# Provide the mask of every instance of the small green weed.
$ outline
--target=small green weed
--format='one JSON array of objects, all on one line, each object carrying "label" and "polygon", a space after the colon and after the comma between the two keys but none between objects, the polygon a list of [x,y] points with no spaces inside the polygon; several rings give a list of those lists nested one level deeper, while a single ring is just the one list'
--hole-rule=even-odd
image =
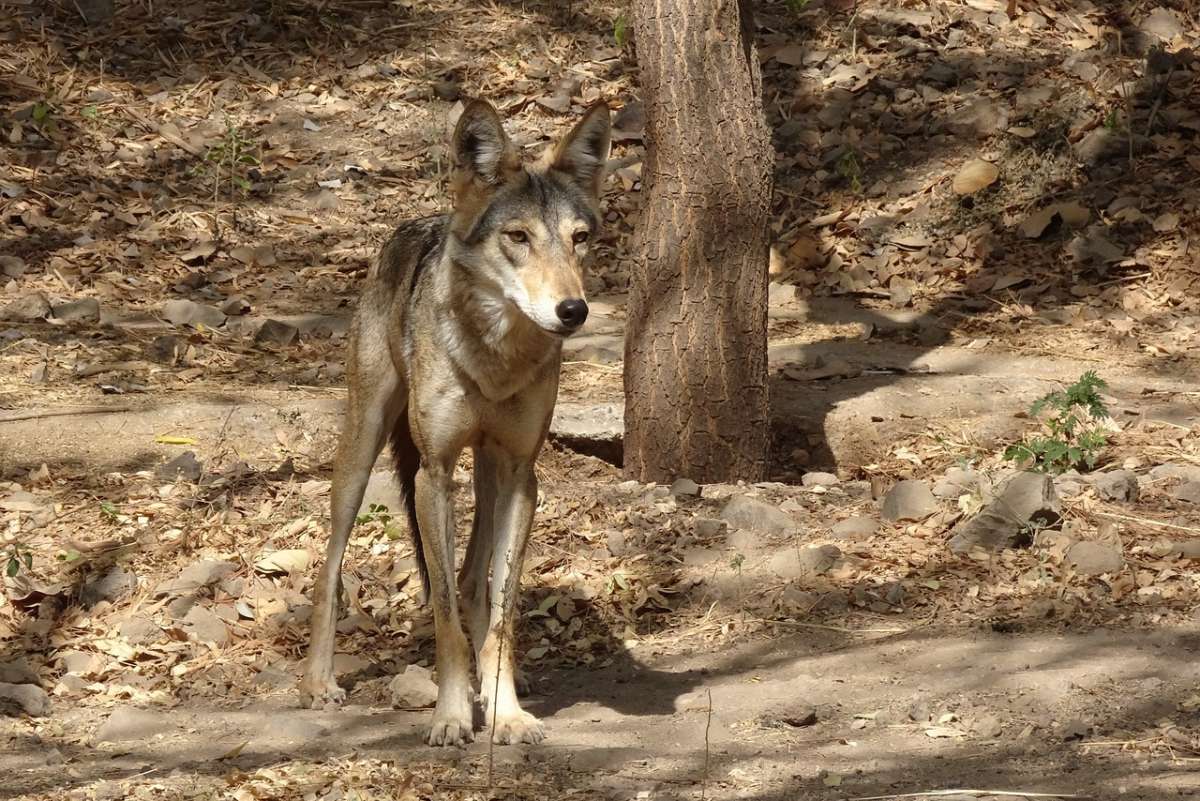
[{"label": "small green weed", "polygon": [[862,168],[857,153],[853,150],[847,150],[838,160],[836,168],[837,174],[848,182],[852,191],[857,194],[861,192],[863,188],[861,180],[862,176]]},{"label": "small green weed", "polygon": [[46,136],[53,136],[57,131],[58,126],[57,123],[56,110],[49,100],[45,100],[35,103],[32,109],[31,117],[34,124],[41,133]]},{"label": "small green weed", "polygon": [[367,512],[358,515],[355,521],[356,525],[364,525],[373,522],[379,522],[386,526],[392,521],[392,516],[388,507],[383,504],[369,504]]},{"label": "small green weed", "polygon": [[623,12],[615,18],[613,24],[613,37],[617,46],[623,48],[627,42],[629,37],[629,19]]},{"label": "small green weed", "polygon": [[193,174],[201,175],[206,174],[211,176],[213,183],[213,202],[218,199],[223,184],[231,197],[235,187],[245,193],[250,191],[252,184],[246,174],[247,168],[257,166],[261,163],[255,152],[257,148],[253,140],[244,134],[240,128],[227,118],[225,132],[205,153],[203,163],[193,168]]},{"label": "small green weed", "polygon": [[119,511],[115,505],[108,501],[102,501],[99,506],[100,513],[111,523],[115,523],[119,522]]},{"label": "small green weed", "polygon": [[811,0],[785,0],[785,3],[788,9],[793,13],[799,14],[805,10],[809,4]]},{"label": "small green weed", "polygon": [[[1102,449],[1107,443],[1107,435],[1098,422],[1109,414],[1098,392],[1108,386],[1094,371],[1086,371],[1075,383],[1063,390],[1050,393],[1035,401],[1030,408],[1031,416],[1042,419],[1043,434],[1028,437],[1022,442],[1010,446],[1005,450],[1004,457],[1034,471],[1058,474],[1073,468],[1094,469]],[[1048,415],[1042,418],[1042,414],[1047,411]]]},{"label": "small green weed", "polygon": [[13,542],[8,548],[5,555],[6,559],[5,575],[10,578],[16,576],[20,571],[23,565],[26,570],[31,569],[33,559],[32,554],[24,544],[17,542]]}]

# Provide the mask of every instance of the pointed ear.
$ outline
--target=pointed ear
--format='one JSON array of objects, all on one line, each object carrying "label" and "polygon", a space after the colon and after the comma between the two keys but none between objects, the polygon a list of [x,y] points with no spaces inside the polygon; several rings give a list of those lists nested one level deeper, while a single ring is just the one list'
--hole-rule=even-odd
[{"label": "pointed ear", "polygon": [[463,179],[472,179],[486,185],[497,184],[506,174],[520,167],[519,155],[505,133],[499,116],[494,108],[485,101],[477,99],[471,101],[464,109],[456,124],[452,140],[452,150],[455,168]]},{"label": "pointed ear", "polygon": [[581,186],[595,197],[599,196],[610,148],[610,134],[611,128],[610,111],[605,101],[599,101],[590,107],[583,118],[554,149],[550,168],[566,173]]}]

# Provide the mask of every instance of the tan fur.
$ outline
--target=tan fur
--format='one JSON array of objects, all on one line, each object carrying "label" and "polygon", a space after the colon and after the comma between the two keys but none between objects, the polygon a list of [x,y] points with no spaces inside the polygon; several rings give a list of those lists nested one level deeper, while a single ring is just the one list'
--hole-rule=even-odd
[{"label": "tan fur", "polygon": [[[544,441],[557,393],[563,331],[552,318],[562,300],[583,300],[582,265],[587,245],[575,239],[585,223],[568,202],[539,214],[515,212],[503,219],[505,227],[482,236],[475,228],[503,190],[529,180],[491,107],[476,101],[467,107],[455,133],[454,211],[448,221],[422,221],[401,225],[373,267],[352,325],[347,370],[350,403],[334,463],[329,551],[315,588],[311,644],[301,691],[303,705],[317,707],[345,699],[332,670],[339,576],[346,545],[372,467],[385,442],[391,441],[401,483],[407,490],[411,525],[418,531],[434,613],[439,694],[428,742],[452,746],[474,739],[470,645],[474,646],[479,693],[485,698],[485,721],[495,716],[497,742],[538,742],[545,736],[540,722],[519,707],[515,686],[514,622],[521,568],[537,495],[534,461]],[[573,189],[588,188],[587,202],[595,206],[599,182],[590,162],[603,163],[608,151],[608,108],[594,108],[567,138],[545,168],[571,177]],[[475,522],[456,588],[454,574],[453,470],[461,450],[474,449]],[[514,241],[508,231],[529,232],[525,242]],[[465,616],[471,643],[462,631]]]}]

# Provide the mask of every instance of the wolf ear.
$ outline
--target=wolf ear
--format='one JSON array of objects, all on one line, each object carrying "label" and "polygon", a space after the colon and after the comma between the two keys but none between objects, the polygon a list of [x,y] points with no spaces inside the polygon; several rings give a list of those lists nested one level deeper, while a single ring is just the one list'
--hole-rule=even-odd
[{"label": "wolf ear", "polygon": [[519,155],[505,133],[498,113],[487,101],[477,99],[471,101],[464,109],[457,122],[452,139],[452,149],[455,167],[464,177],[477,179],[481,183],[489,185],[498,183],[500,179],[520,166]]},{"label": "wolf ear", "polygon": [[609,108],[604,101],[599,101],[590,107],[583,118],[554,149],[551,164],[552,169],[564,172],[595,197],[599,196],[602,182],[605,174],[604,170],[609,155],[611,125]]}]

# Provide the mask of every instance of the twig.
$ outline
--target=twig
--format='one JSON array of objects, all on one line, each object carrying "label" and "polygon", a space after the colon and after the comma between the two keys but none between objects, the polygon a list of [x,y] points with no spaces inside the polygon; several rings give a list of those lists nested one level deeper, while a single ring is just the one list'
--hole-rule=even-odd
[{"label": "twig", "polygon": [[847,799],[845,801],[890,801],[894,799],[911,798],[932,798],[963,794],[1024,798],[1071,799],[1091,799],[1092,796],[1073,794],[974,789],[953,789],[862,797]]},{"label": "twig", "polygon": [[858,629],[779,619],[763,618],[763,622],[773,624],[793,627],[806,628],[852,634],[891,634],[908,633],[914,628],[890,628]]},{"label": "twig", "polygon": [[712,703],[711,690],[706,688],[708,703],[706,719],[706,724],[704,736],[704,759],[701,792],[700,796],[701,801],[705,800],[709,773],[710,751],[710,730],[712,715]]},{"label": "twig", "polygon": [[1148,519],[1114,513],[1104,512],[1095,512],[1099,515],[1115,519],[1175,530],[1184,531],[1195,534],[1200,534],[1200,528],[1186,526],[1156,521]]},{"label": "twig", "polygon": [[[487,790],[492,791],[493,785],[494,750],[497,714],[498,708],[498,689],[504,641],[504,635],[497,637],[498,642],[497,655],[497,667],[491,700],[492,708],[492,717],[489,734],[487,778]],[[505,625],[502,619],[501,626]]]},{"label": "twig", "polygon": [[129,405],[80,407],[72,409],[65,409],[19,412],[8,415],[0,416],[0,423],[14,422],[26,420],[50,418],[51,417],[98,414],[121,413],[135,411],[136,407]]}]

